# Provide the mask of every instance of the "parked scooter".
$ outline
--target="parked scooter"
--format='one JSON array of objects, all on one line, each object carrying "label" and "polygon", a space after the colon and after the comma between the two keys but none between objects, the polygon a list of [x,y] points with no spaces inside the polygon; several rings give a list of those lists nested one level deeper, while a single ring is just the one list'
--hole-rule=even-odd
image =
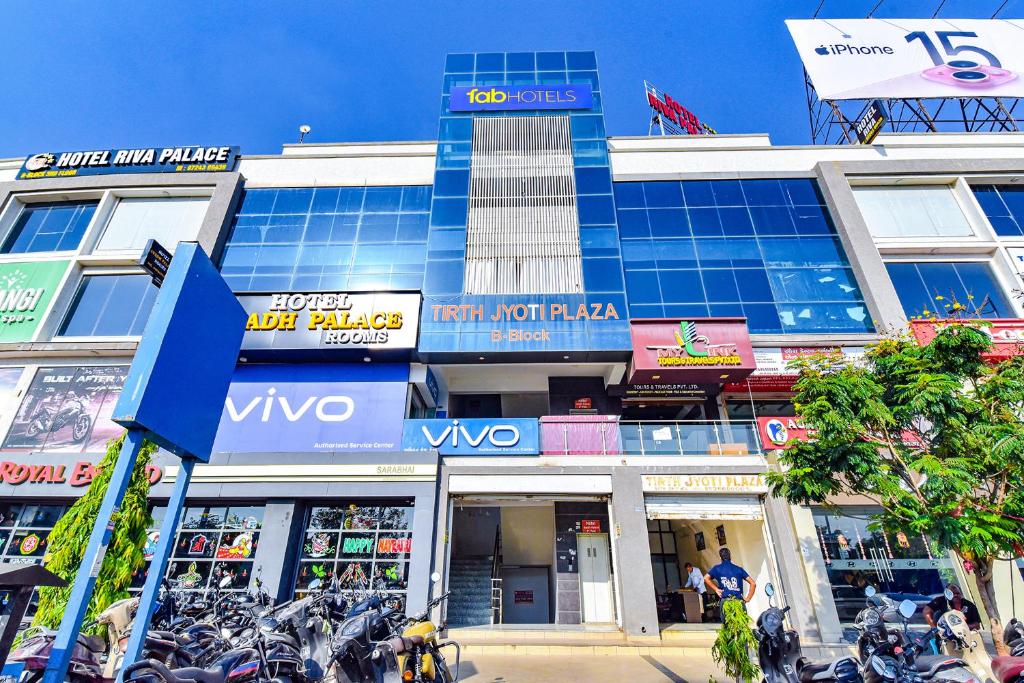
[{"label": "parked scooter", "polygon": [[[964,660],[977,678],[985,683],[993,683],[991,660],[977,634],[971,631],[962,612],[958,610],[950,610],[942,614],[937,623],[938,635],[940,642],[940,649],[942,653],[958,657]],[[954,594],[947,588],[943,593],[951,605]]]},{"label": "parked scooter", "polygon": [[830,662],[814,663],[802,656],[798,633],[784,628],[784,618],[790,607],[780,608],[774,605],[775,590],[773,584],[769,583],[765,586],[765,592],[769,599],[769,607],[757,618],[755,636],[758,641],[758,659],[763,675],[763,683],[809,683],[813,681],[852,683],[861,683],[863,679],[860,673],[857,660],[851,656],[840,657]]},{"label": "parked scooter", "polygon": [[994,677],[999,683],[1024,683],[1024,624],[1013,617],[1004,628],[1003,641],[1012,653],[1008,656],[998,656],[992,659],[991,666]]},{"label": "parked scooter", "polygon": [[919,683],[923,681],[955,681],[961,683],[982,683],[962,659],[943,654],[933,655],[922,654],[939,629],[934,628],[919,636],[912,635],[909,629],[909,620],[917,610],[917,606],[913,601],[905,600],[898,605],[898,612],[903,622],[902,629],[886,627],[884,618],[887,606],[871,599],[876,595],[872,586],[865,590],[869,600],[869,608],[859,616],[857,626],[861,631],[857,649],[862,653],[862,671],[865,683]]},{"label": "parked scooter", "polygon": [[[56,631],[37,626],[26,629],[19,645],[9,656],[7,662],[24,662],[24,667],[18,683],[38,683],[42,680],[56,637]],[[101,683],[102,677],[100,657],[106,650],[103,638],[80,633],[73,648],[67,676],[72,683]]]}]

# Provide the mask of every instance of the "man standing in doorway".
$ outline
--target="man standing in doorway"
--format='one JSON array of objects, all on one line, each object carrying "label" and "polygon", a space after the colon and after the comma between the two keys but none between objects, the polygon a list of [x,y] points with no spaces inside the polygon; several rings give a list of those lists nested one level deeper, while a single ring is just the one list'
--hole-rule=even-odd
[{"label": "man standing in doorway", "polygon": [[687,575],[683,588],[691,588],[698,593],[698,597],[700,606],[701,614],[704,610],[704,595],[706,591],[706,586],[704,576],[702,572],[688,562],[683,565]]},{"label": "man standing in doorway", "polygon": [[[732,563],[730,549],[722,547],[719,552],[721,562],[712,568],[704,578],[706,585],[714,591],[720,599],[735,598],[741,599],[746,603],[750,601],[754,595],[756,588],[756,582],[743,568]],[[747,595],[743,596],[741,584],[745,581],[750,586]]]}]

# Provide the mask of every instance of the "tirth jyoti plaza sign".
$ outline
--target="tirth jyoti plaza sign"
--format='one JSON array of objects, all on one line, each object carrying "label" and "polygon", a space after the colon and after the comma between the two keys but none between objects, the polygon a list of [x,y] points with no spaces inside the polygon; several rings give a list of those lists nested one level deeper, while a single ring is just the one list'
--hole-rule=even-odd
[{"label": "tirth jyoti plaza sign", "polygon": [[685,320],[673,319],[636,319],[629,321],[633,353],[630,384],[647,384],[670,383],[719,384],[741,380],[751,373],[756,367],[745,318],[698,318]]}]

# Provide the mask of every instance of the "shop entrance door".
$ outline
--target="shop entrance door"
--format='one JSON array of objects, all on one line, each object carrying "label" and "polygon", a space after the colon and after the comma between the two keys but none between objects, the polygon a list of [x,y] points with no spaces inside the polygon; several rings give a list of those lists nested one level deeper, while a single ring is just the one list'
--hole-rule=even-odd
[{"label": "shop entrance door", "polygon": [[607,534],[581,534],[577,537],[583,623],[609,623],[613,621],[612,592],[609,542]]}]

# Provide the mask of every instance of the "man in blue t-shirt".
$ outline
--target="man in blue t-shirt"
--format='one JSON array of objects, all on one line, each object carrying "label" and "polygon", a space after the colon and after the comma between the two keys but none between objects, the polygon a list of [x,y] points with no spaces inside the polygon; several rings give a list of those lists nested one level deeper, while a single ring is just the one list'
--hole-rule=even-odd
[{"label": "man in blue t-shirt", "polygon": [[[722,547],[719,552],[721,563],[711,568],[705,578],[706,585],[716,593],[720,599],[735,598],[742,599],[745,603],[751,601],[756,589],[756,582],[743,568],[732,563],[730,550]],[[746,597],[743,596],[742,585],[744,581],[750,586]]]}]

